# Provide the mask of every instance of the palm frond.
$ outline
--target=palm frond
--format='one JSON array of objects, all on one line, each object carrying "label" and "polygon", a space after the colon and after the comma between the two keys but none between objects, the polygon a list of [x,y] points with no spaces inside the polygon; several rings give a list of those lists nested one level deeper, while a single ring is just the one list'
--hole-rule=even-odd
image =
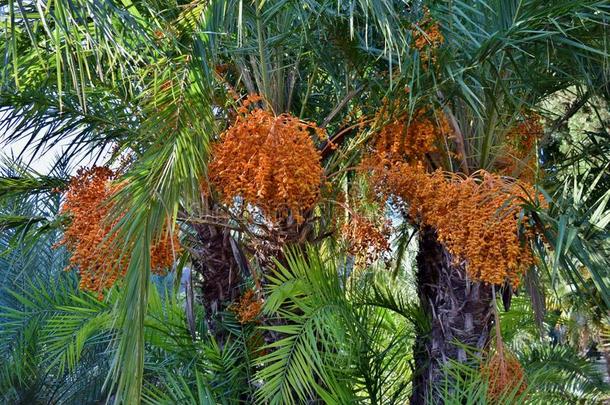
[{"label": "palm frond", "polygon": [[[156,111],[155,118],[148,121],[140,130],[143,135],[157,134],[153,144],[125,176],[126,186],[117,194],[120,209],[119,214],[126,212],[117,225],[117,231],[127,246],[133,246],[127,273],[124,294],[117,309],[120,323],[124,329],[121,334],[113,366],[113,379],[116,383],[117,398],[140,398],[143,373],[144,347],[144,322],[150,278],[150,245],[162,230],[173,231],[179,205],[197,203],[200,199],[200,182],[204,175],[205,161],[209,139],[216,133],[211,99],[213,91],[204,62],[182,58],[177,61],[169,61],[160,68],[164,79],[153,83],[143,97],[156,96],[151,98],[147,107]],[[193,45],[203,53],[206,49],[200,40]]]},{"label": "palm frond", "polygon": [[603,374],[597,365],[588,359],[581,357],[571,348],[567,346],[555,346],[533,345],[523,349],[519,357],[531,381],[532,388],[531,393],[531,401],[559,401],[563,403],[571,403],[581,401],[589,403],[596,403],[607,397],[610,388],[603,378]]},{"label": "palm frond", "polygon": [[[409,358],[403,354],[413,342],[413,325],[408,321],[418,318],[412,305],[389,289],[390,274],[386,279],[363,276],[346,284],[341,272],[333,260],[311,248],[305,254],[294,251],[287,253],[287,267],[277,264],[277,271],[269,276],[269,292],[264,310],[267,315],[284,320],[281,324],[260,327],[280,336],[264,348],[272,351],[256,360],[264,367],[256,374],[264,383],[258,391],[258,399],[289,403],[314,397],[333,402],[351,402],[367,399],[374,402],[400,403],[406,399],[409,383]],[[339,267],[346,264],[339,259]],[[369,287],[376,282],[377,288]]]}]

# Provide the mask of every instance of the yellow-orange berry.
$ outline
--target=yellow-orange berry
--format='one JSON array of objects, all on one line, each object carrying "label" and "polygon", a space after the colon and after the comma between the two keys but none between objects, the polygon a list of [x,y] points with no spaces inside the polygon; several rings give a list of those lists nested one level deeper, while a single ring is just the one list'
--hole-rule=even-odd
[{"label": "yellow-orange berry", "polygon": [[242,197],[246,203],[259,207],[268,219],[273,221],[292,215],[298,223],[304,220],[302,213],[315,205],[319,196],[323,170],[320,163],[320,154],[316,149],[311,137],[311,133],[322,134],[322,130],[311,123],[304,122],[288,114],[276,115],[258,108],[248,113],[247,107],[242,107],[235,123],[223,134],[219,143],[214,146],[212,154],[212,161],[209,165],[209,176],[212,183],[221,193],[226,203],[231,204],[235,197]]},{"label": "yellow-orange berry", "polygon": [[514,285],[518,285],[521,277],[535,262],[530,245],[534,235],[532,229],[525,224],[519,229],[520,214],[524,200],[528,200],[537,193],[530,185],[483,171],[478,172],[468,177],[448,173],[438,170],[431,173],[426,172],[421,162],[416,163],[396,162],[372,174],[375,183],[382,185],[383,193],[397,196],[409,204],[409,216],[412,221],[430,226],[436,229],[439,241],[444,244],[457,262],[465,262],[467,272],[472,279],[493,284],[501,284],[507,281]]},{"label": "yellow-orange berry", "polygon": [[263,302],[256,294],[253,290],[247,290],[240,298],[238,301],[230,305],[228,309],[235,313],[238,321],[243,324],[254,321],[260,313],[262,309]]},{"label": "yellow-orange berry", "polygon": [[[71,220],[58,246],[65,246],[71,254],[68,269],[76,269],[80,275],[80,288],[98,293],[99,298],[103,297],[103,290],[112,286],[119,278],[123,277],[127,268],[130,254],[130,249],[121,249],[117,244],[116,235],[111,232],[121,217],[110,220],[109,215],[113,205],[110,197],[121,187],[112,182],[115,178],[115,172],[105,167],[95,167],[88,169],[81,169],[71,180],[60,212],[69,215]],[[162,273],[173,264],[175,255],[180,252],[180,245],[176,235],[164,232],[162,238],[151,247],[151,269],[157,273]]]},{"label": "yellow-orange berry", "polygon": [[390,251],[389,234],[390,236],[390,228],[388,222],[376,223],[357,213],[353,213],[348,221],[343,225],[341,234],[348,244],[347,249],[350,254],[363,259],[365,265],[369,265],[380,258],[386,253]]},{"label": "yellow-orange berry", "polygon": [[517,358],[509,352],[503,350],[499,353],[494,353],[489,360],[481,365],[480,370],[482,376],[488,384],[487,395],[487,399],[493,403],[500,401],[503,397],[508,395],[514,398],[522,394],[527,388],[527,384],[523,368]]}]

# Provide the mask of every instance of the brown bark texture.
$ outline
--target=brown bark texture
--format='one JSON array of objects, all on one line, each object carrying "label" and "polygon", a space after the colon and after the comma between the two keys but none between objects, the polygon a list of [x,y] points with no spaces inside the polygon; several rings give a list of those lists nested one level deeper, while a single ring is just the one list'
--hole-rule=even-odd
[{"label": "brown bark texture", "polygon": [[492,298],[492,287],[469,279],[462,264],[456,262],[452,256],[438,240],[435,230],[428,227],[420,230],[419,237],[419,251],[417,257],[417,275],[418,293],[421,304],[430,321],[430,330],[419,332],[414,347],[415,373],[411,405],[443,403],[439,393],[446,391],[445,368],[450,360],[465,363],[470,362],[474,365],[479,363],[478,353],[488,344],[493,323]]},{"label": "brown bark texture", "polygon": [[197,244],[191,251],[193,266],[193,271],[201,275],[203,280],[197,285],[200,289],[207,320],[212,331],[216,331],[216,314],[239,297],[241,284],[244,276],[242,266],[236,258],[240,256],[236,243],[232,238],[228,229],[218,226],[205,224],[194,226],[197,233]]}]

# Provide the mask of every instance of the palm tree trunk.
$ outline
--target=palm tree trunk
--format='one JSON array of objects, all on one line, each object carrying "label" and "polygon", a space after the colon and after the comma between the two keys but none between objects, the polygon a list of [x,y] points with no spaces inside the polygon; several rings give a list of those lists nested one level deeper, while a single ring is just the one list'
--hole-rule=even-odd
[{"label": "palm tree trunk", "polygon": [[197,235],[197,245],[191,250],[194,271],[202,276],[200,287],[208,325],[210,329],[222,343],[223,333],[218,329],[217,320],[217,314],[224,309],[239,296],[241,284],[243,279],[243,266],[236,258],[235,246],[232,246],[232,238],[228,230],[219,226],[204,224],[194,225]]},{"label": "palm tree trunk", "polygon": [[487,345],[493,323],[492,300],[492,286],[470,281],[465,272],[463,265],[455,263],[452,256],[438,240],[435,231],[430,228],[422,228],[419,234],[419,251],[417,257],[418,275],[417,273],[418,293],[422,307],[430,319],[430,327],[428,331],[419,331],[414,348],[415,374],[411,404],[416,405],[431,403],[440,403],[439,396],[445,389],[443,367],[451,360],[462,362],[472,362],[476,364],[479,360],[466,351],[461,345],[482,349]]}]

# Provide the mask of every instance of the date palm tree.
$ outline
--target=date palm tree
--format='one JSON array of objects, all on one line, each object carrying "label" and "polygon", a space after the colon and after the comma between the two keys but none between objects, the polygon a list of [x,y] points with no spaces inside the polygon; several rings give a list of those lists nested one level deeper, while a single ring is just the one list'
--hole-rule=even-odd
[{"label": "date palm tree", "polygon": [[[123,186],[115,197],[120,218],[113,229],[129,257],[121,295],[113,312],[118,327],[109,389],[117,403],[140,402],[144,377],[145,323],[151,280],[151,245],[168,226],[182,229],[186,263],[198,274],[207,320],[221,324],[224,309],[239,295],[244,280],[270,277],[274,267],[290,267],[282,252],[287,240],[302,247],[333,237],[335,221],[346,204],[337,202],[364,178],[354,170],[386,121],[372,118],[391,105],[390,118],[412,119],[420,108],[432,108],[447,121],[453,133],[439,153],[425,153],[426,168],[467,176],[482,170],[518,177],[525,167],[537,167],[542,159],[539,153],[559,128],[595,94],[608,98],[608,22],[610,7],[603,1],[486,1],[478,0],[421,2],[352,0],[348,1],[247,1],[235,0],[200,2],[146,1],[38,1],[2,1],[2,53],[6,62],[0,71],[0,125],[5,143],[25,139],[24,156],[36,160],[55,145],[65,145],[63,160],[76,164],[90,158],[115,162],[128,152],[133,158],[121,178]],[[329,185],[315,207],[306,212],[302,223],[289,219],[267,234],[243,219],[216,193],[202,193],[202,183],[207,184],[210,151],[237,114],[239,101],[249,94],[261,95],[260,107],[277,115],[284,113],[312,122],[329,133],[329,141],[313,137]],[[439,396],[447,363],[478,361],[464,345],[481,351],[490,344],[495,294],[501,286],[508,301],[511,287],[471,280],[464,263],[439,240],[438,229],[409,217],[418,230],[417,293],[430,327],[421,327],[415,344],[412,404],[426,403]],[[537,204],[534,198],[524,203],[541,239],[535,239],[542,255],[552,246],[551,271],[583,286],[577,265],[586,266],[605,305],[610,304],[607,257],[599,254],[600,230],[568,222],[568,217]],[[579,97],[567,111],[539,111],[550,120],[547,132],[516,159],[507,152],[508,132],[527,112],[539,109],[540,102],[559,90],[576,86]],[[49,182],[17,177],[6,183],[7,195],[37,192]],[[296,387],[262,397],[288,401],[317,386],[335,382],[308,381],[308,389]],[[264,326],[279,333],[266,338],[277,348],[289,326],[281,323]],[[391,200],[403,208],[411,202],[394,189]],[[429,30],[431,20],[443,37],[435,46]],[[506,159],[515,162],[512,172],[506,173]],[[284,323],[297,323],[297,312]],[[597,216],[604,211],[604,203],[597,205]],[[382,212],[385,202],[377,202],[376,208]],[[397,245],[408,246],[407,235]],[[273,375],[261,373],[272,382]]]}]

